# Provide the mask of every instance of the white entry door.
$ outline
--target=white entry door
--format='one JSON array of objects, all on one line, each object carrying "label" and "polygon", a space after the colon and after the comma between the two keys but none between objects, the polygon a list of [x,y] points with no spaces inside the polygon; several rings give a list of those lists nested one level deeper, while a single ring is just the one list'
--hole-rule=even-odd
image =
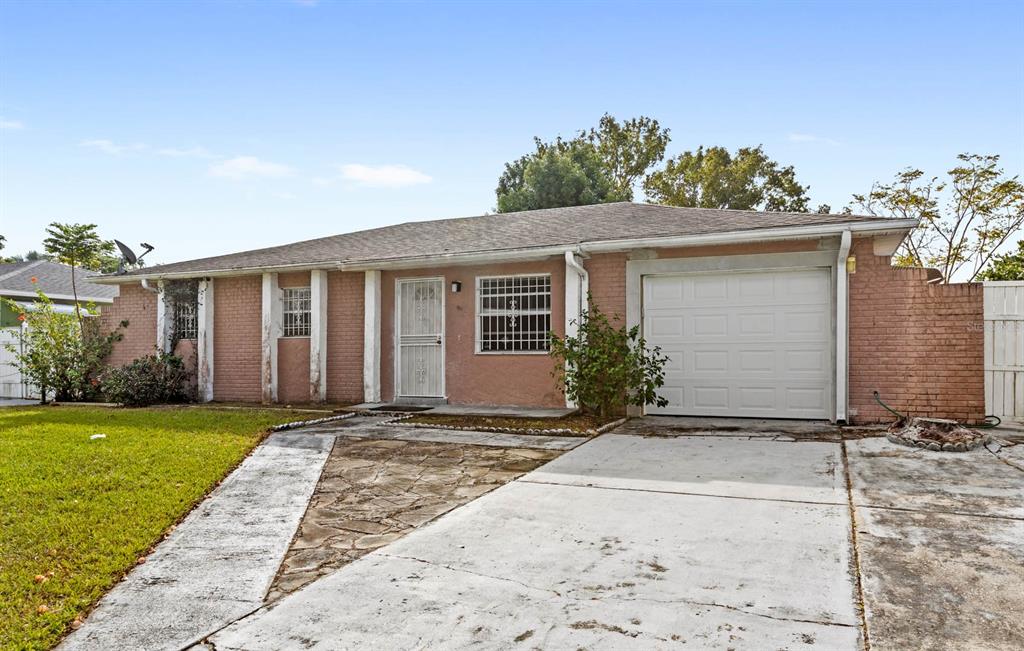
[{"label": "white entry door", "polygon": [[442,278],[430,279],[405,279],[397,281],[397,327],[396,394],[401,397],[444,397],[444,283]]},{"label": "white entry door", "polygon": [[826,419],[831,417],[833,388],[832,365],[831,271],[820,269],[645,276],[643,280],[643,327],[649,345],[658,345],[670,359],[666,367],[666,382],[658,393],[669,401],[667,408],[648,407],[648,413],[686,415]]}]

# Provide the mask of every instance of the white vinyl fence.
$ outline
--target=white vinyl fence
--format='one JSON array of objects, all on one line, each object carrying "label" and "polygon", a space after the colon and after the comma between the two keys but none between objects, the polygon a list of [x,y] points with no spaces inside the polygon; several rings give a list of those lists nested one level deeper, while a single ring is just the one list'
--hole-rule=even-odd
[{"label": "white vinyl fence", "polygon": [[1005,418],[1024,420],[1024,281],[989,281],[984,283],[984,356],[986,413]]},{"label": "white vinyl fence", "polygon": [[24,383],[22,376],[15,362],[15,353],[8,350],[7,346],[11,345],[20,350],[21,346],[21,327],[15,327],[0,328],[0,398],[37,398],[37,393]]}]

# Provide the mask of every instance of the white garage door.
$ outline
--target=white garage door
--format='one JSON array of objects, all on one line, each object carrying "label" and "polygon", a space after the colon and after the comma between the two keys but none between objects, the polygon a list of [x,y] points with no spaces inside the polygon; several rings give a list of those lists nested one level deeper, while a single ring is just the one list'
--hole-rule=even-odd
[{"label": "white garage door", "polygon": [[670,360],[666,367],[666,381],[659,393],[670,402],[666,408],[648,407],[648,413],[659,414],[824,419],[831,418],[832,392],[832,360],[831,275],[828,269],[715,273],[648,276],[643,277],[644,333],[650,345],[659,345]]}]

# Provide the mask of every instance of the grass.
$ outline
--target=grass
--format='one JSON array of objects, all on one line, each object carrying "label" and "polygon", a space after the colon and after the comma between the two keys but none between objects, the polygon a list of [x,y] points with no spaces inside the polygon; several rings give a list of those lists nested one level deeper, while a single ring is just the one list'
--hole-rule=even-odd
[{"label": "grass", "polygon": [[470,428],[477,427],[489,427],[513,430],[546,429],[568,429],[580,434],[587,434],[591,431],[618,418],[602,419],[598,416],[578,414],[574,414],[557,418],[472,416],[432,414],[417,414],[402,422],[407,423],[418,423],[430,425],[444,425]]},{"label": "grass", "polygon": [[[76,407],[0,408],[0,648],[41,649],[52,647],[69,629],[70,624],[105,592],[258,443],[271,425],[309,417],[287,411],[192,409],[119,409]],[[101,433],[107,438],[91,440],[90,435]]]}]

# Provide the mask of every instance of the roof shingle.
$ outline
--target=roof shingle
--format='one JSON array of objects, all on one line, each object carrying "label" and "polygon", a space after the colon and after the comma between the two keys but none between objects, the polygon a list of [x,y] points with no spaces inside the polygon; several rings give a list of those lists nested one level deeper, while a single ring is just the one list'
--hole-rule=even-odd
[{"label": "roof shingle", "polygon": [[224,271],[323,263],[391,261],[414,257],[567,246],[613,240],[694,235],[776,228],[884,220],[886,218],[825,214],[747,211],[674,207],[651,204],[622,202],[406,223],[248,251],[156,266],[134,271],[128,275]]}]

